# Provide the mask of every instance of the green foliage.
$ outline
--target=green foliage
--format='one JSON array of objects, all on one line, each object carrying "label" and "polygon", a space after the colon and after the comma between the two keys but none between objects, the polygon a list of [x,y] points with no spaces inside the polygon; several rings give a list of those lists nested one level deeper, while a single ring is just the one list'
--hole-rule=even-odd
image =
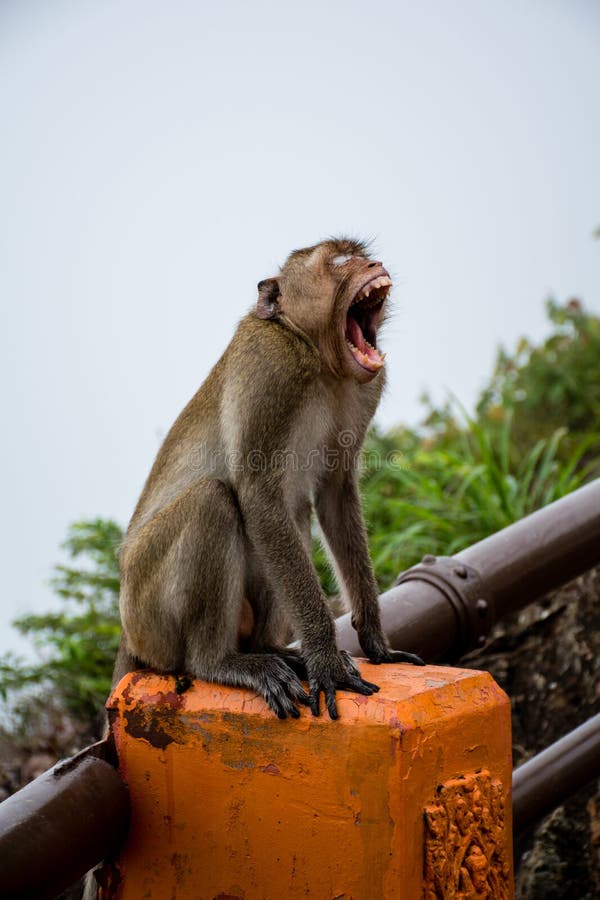
[{"label": "green foliage", "polygon": [[119,583],[118,548],[122,538],[121,528],[112,520],[97,520],[72,524],[64,548],[74,564],[57,566],[51,582],[53,589],[64,602],[60,610],[42,615],[28,615],[17,620],[14,625],[22,633],[32,638],[38,650],[39,663],[27,663],[10,653],[0,660],[0,696],[6,699],[28,690],[35,696],[36,692],[44,691],[76,717],[84,719],[93,717],[102,706],[110,689],[111,673],[120,633],[118,606]]},{"label": "green foliage", "polygon": [[[582,435],[596,432],[597,440],[591,444],[596,453],[600,448],[600,318],[585,311],[579,301],[571,300],[563,306],[550,299],[547,303],[548,316],[553,327],[549,336],[538,348],[522,337],[513,356],[501,349],[498,354],[495,371],[488,386],[481,396],[478,408],[479,418],[499,419],[507,409],[513,410],[515,447],[522,450],[530,446],[541,436],[548,436],[559,427],[568,429],[571,439],[576,440]],[[566,440],[565,451],[570,452],[573,440]]]},{"label": "green foliage", "polygon": [[[559,450],[566,432],[560,428],[549,438],[538,440],[532,448],[515,462],[512,447],[511,419],[509,415],[502,425],[499,438],[484,424],[467,418],[465,427],[457,431],[454,441],[440,446],[425,439],[408,454],[389,457],[389,451],[381,454],[381,464],[371,468],[363,480],[363,501],[369,529],[372,559],[382,587],[387,587],[399,572],[417,562],[424,554],[451,555],[579,487],[588,473],[580,465],[589,446],[589,440],[585,440],[573,449],[567,462],[560,461]],[[374,432],[369,439],[371,446],[378,445],[380,437]]]}]

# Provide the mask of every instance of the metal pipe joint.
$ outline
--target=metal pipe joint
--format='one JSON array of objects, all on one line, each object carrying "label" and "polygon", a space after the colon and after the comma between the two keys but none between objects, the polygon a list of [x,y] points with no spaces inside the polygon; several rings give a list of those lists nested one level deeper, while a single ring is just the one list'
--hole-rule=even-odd
[{"label": "metal pipe joint", "polygon": [[408,582],[419,581],[434,586],[450,605],[456,618],[455,641],[449,652],[450,658],[457,658],[474,648],[484,646],[495,620],[492,597],[486,592],[483,580],[477,570],[453,557],[425,555],[420,563],[401,573],[395,581],[396,586]]}]

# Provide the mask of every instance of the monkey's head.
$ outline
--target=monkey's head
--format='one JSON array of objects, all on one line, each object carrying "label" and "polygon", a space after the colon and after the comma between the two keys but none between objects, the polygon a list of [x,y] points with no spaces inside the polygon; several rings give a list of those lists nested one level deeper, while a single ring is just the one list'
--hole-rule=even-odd
[{"label": "monkey's head", "polygon": [[350,377],[362,383],[372,380],[384,365],[385,356],[377,348],[378,330],[383,318],[386,301],[392,282],[382,263],[370,259],[365,244],[349,239],[342,238],[328,240],[314,246],[291,253],[278,275],[260,282],[256,313],[261,319],[271,319],[302,333],[317,345],[327,366],[337,377]]}]

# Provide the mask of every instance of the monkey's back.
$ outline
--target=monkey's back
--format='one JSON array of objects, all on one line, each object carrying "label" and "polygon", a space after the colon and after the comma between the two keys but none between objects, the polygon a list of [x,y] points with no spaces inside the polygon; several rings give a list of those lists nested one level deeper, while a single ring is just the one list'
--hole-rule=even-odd
[{"label": "monkey's back", "polygon": [[230,343],[205,380],[172,425],[158,452],[135,509],[127,533],[128,537],[201,478],[216,478],[229,481],[232,469],[236,470],[238,454],[260,451],[275,422],[279,424],[277,437],[281,437],[309,382],[314,380],[320,369],[317,351],[290,330],[276,323],[261,321],[250,313],[240,323]]}]

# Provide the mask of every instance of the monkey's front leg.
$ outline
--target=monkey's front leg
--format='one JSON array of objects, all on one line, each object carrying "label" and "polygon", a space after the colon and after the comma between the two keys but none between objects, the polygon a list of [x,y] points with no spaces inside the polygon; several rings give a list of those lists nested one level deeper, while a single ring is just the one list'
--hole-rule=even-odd
[{"label": "monkey's front leg", "polygon": [[405,662],[424,666],[423,660],[415,654],[394,650],[390,648],[381,626],[377,586],[369,554],[366,533],[354,471],[337,471],[332,473],[330,479],[322,485],[315,503],[318,519],[324,535],[336,563],[336,570],[351,604],[353,626],[356,630],[362,650],[372,663]]},{"label": "monkey's front leg", "polygon": [[380,690],[377,686],[364,680],[348,654],[338,650],[335,640],[335,627],[331,613],[297,526],[287,509],[283,492],[278,484],[257,482],[239,486],[238,492],[245,528],[273,594],[273,602],[282,602],[299,632],[302,650],[301,655],[306,667],[309,687],[309,704],[314,715],[319,715],[319,699],[323,692],[328,711],[332,720],[338,717],[335,696],[336,690],[346,690],[368,695]]}]

